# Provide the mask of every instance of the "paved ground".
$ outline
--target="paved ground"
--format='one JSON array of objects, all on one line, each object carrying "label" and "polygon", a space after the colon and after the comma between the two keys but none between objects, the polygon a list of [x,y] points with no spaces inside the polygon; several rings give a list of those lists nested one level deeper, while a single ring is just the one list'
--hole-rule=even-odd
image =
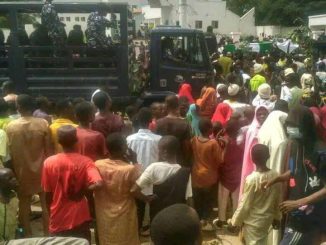
[{"label": "paved ground", "polygon": [[[203,241],[204,239],[203,245],[242,245],[239,241],[237,236],[232,234],[225,230],[217,230],[219,231],[207,232],[203,232]],[[32,221],[32,227],[34,236],[42,236],[43,232],[42,230],[41,219],[37,219],[37,220]],[[150,245],[150,242],[148,237],[141,237],[141,239],[142,245]],[[40,207],[37,205],[32,207],[33,212],[40,212]]]}]

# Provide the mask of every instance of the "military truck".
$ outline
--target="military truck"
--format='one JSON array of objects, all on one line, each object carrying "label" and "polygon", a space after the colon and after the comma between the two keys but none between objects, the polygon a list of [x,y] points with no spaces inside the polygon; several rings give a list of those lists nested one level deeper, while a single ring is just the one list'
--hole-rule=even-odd
[{"label": "military truck", "polygon": [[[101,84],[105,83],[109,84],[110,95],[120,101],[126,102],[132,97],[129,88],[129,77],[130,56],[129,48],[130,40],[129,36],[133,21],[131,12],[128,4],[116,3],[105,4],[107,12],[116,14],[119,24],[120,40],[105,50],[98,49],[94,56],[94,50],[90,50],[86,44],[79,46],[68,46],[60,47],[61,55],[54,55],[52,45],[33,45],[20,42],[20,28],[23,17],[27,15],[38,16],[42,8],[42,2],[0,2],[0,15],[7,16],[10,24],[10,43],[0,46],[0,83],[12,78],[20,92],[26,92],[33,95],[44,95],[54,99],[62,97],[82,97],[89,99],[93,91]],[[192,83],[196,92],[212,76],[213,71],[202,31],[172,27],[161,27],[152,31],[150,37],[150,81],[144,94],[148,97],[161,97],[170,91],[177,92],[178,86],[174,78],[178,75],[182,75],[188,82]],[[76,14],[81,13],[85,15],[96,10],[96,3],[55,3],[55,8],[59,14],[66,14],[66,18],[73,18],[77,19]]]}]

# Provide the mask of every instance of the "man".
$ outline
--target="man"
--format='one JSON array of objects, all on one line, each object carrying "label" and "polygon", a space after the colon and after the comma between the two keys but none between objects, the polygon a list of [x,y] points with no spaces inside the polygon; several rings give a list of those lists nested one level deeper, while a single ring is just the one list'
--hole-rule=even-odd
[{"label": "man", "polygon": [[74,121],[74,109],[72,104],[70,100],[68,99],[62,99],[64,100],[59,100],[57,104],[56,105],[56,111],[57,119],[53,121],[53,122],[50,126],[51,133],[53,145],[54,145],[54,149],[55,153],[57,153],[62,152],[62,148],[60,144],[58,142],[57,134],[57,130],[61,127],[65,125],[71,125],[75,127],[79,126],[75,124],[74,125],[73,119]]},{"label": "man", "polygon": [[201,231],[199,217],[194,209],[184,204],[176,204],[161,210],[154,219],[151,225],[151,239],[155,245],[182,245],[180,244],[188,245],[192,245],[201,244]]},{"label": "man", "polygon": [[2,89],[4,96],[3,100],[4,99],[7,102],[15,102],[17,98],[17,94],[15,92],[15,84],[11,81],[7,81],[2,84]]},{"label": "man", "polygon": [[101,133],[102,133],[105,138],[111,133],[117,132],[121,132],[124,128],[124,124],[123,119],[119,116],[111,112],[112,101],[108,94],[102,91],[99,91],[99,92],[95,94],[93,99],[94,101],[95,106],[97,107],[99,111],[95,117],[95,119],[92,123],[92,129]]},{"label": "man", "polygon": [[77,120],[79,124],[77,128],[77,134],[78,142],[77,146],[79,153],[90,158],[94,161],[101,159],[107,156],[108,152],[106,148],[105,137],[100,133],[91,129],[90,128],[90,124],[94,121],[95,117],[95,110],[92,104],[88,102],[82,102],[77,105],[75,111]]},{"label": "man", "polygon": [[241,88],[244,85],[242,73],[241,71],[242,67],[241,61],[237,60],[234,64],[233,67],[233,71],[227,75],[225,79],[226,79],[227,83],[230,83],[239,85]]},{"label": "man", "polygon": [[[134,151],[137,155],[137,162],[142,166],[142,172],[144,172],[147,167],[151,164],[159,161],[158,144],[161,138],[162,137],[151,132],[148,128],[150,123],[152,119],[152,114],[149,108],[142,108],[138,113],[138,124],[140,128],[138,132],[127,137],[127,143],[129,148]],[[141,229],[143,221],[145,212],[145,203],[141,201],[137,200],[139,226]],[[152,194],[153,190],[150,188],[142,190],[143,194],[148,195]]]},{"label": "man", "polygon": [[259,86],[264,83],[266,83],[266,78],[262,75],[263,73],[263,65],[256,63],[253,68],[254,72],[255,75],[250,79],[249,87],[251,92],[253,96],[253,98],[257,95],[257,91]]},{"label": "man", "polygon": [[7,133],[13,168],[16,174],[19,184],[18,193],[17,191],[19,202],[19,221],[23,228],[26,237],[30,237],[32,234],[30,223],[30,213],[31,197],[37,193],[40,197],[43,213],[43,225],[44,233],[47,233],[47,228],[48,222],[44,195],[41,186],[41,173],[44,161],[52,152],[51,142],[48,127],[48,123],[43,119],[32,117],[34,101],[29,95],[19,95],[17,98],[17,108],[21,116],[21,118],[14,120],[7,127]]},{"label": "man", "polygon": [[9,116],[9,106],[7,102],[2,98],[0,98],[0,129],[1,129],[5,130],[7,126],[12,120]]},{"label": "man", "polygon": [[146,188],[152,188],[154,196],[156,197],[150,204],[150,217],[151,221],[159,211],[171,205],[178,203],[186,203],[192,196],[192,187],[190,173],[190,169],[181,167],[177,161],[177,155],[180,146],[177,138],[173,136],[165,136],[160,139],[158,147],[159,149],[159,162],[153,163],[142,173],[131,190],[132,193],[139,193]]},{"label": "man", "polygon": [[17,226],[17,221],[16,214],[17,216],[18,203],[15,191],[18,186],[17,180],[12,170],[7,168],[0,168],[0,226],[0,243],[14,239]]},{"label": "man", "polygon": [[52,5],[52,0],[45,0],[45,2],[42,8],[41,13],[41,19],[42,25],[43,25],[47,28],[48,34],[52,41],[53,47],[54,45],[55,50],[54,54],[58,56],[58,50],[56,49],[62,48],[63,45],[64,47],[66,37],[66,33],[64,28],[65,24],[63,24],[60,20],[53,4]]},{"label": "man", "polygon": [[232,57],[232,54],[230,52],[226,52],[224,49],[223,53],[223,57],[222,55],[218,60],[218,63],[222,66],[223,70],[223,72],[224,78],[228,73],[229,75],[230,71],[233,61],[231,57]]},{"label": "man", "polygon": [[223,103],[225,103],[229,105],[233,110],[233,112],[236,112],[240,114],[242,118],[244,116],[244,112],[248,107],[249,109],[250,105],[243,103],[242,104],[239,100],[240,94],[240,89],[239,85],[235,84],[230,84],[227,89],[229,97],[229,99],[223,101]]},{"label": "man", "polygon": [[97,11],[90,13],[87,22],[86,39],[87,37],[87,45],[92,48],[107,48],[111,45],[112,41],[111,40],[106,34],[106,28],[107,28],[111,27],[111,23],[110,21],[106,19],[107,12],[106,11],[106,5],[102,3],[98,4],[98,8]]},{"label": "man", "polygon": [[76,128],[70,125],[65,125],[58,129],[58,140],[62,147],[63,152],[50,157],[45,160],[42,177],[42,184],[46,197],[47,208],[50,215],[50,222],[49,231],[52,236],[71,237],[84,238],[90,242],[91,238],[89,223],[91,220],[88,203],[85,194],[96,189],[101,187],[103,183],[100,175],[93,162],[90,158],[83,156],[76,151],[77,135]]},{"label": "man", "polygon": [[171,95],[166,97],[165,101],[166,107],[168,114],[167,116],[158,120],[157,121],[156,133],[163,136],[167,135],[171,135],[175,136],[178,140],[181,147],[180,151],[178,155],[178,161],[181,165],[186,166],[191,166],[191,146],[190,142],[191,138],[191,128],[185,119],[180,118],[179,102],[178,97],[173,95]]}]

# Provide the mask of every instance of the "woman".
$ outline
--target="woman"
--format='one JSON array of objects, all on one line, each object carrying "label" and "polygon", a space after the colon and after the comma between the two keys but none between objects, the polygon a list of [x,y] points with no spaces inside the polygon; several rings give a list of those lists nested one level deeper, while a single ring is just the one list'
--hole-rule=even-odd
[{"label": "woman", "polygon": [[137,209],[135,200],[130,191],[135,182],[140,175],[137,165],[131,165],[126,158],[127,146],[126,140],[118,133],[112,133],[107,140],[107,146],[110,151],[110,159],[106,159],[100,160],[95,163],[104,181],[104,187],[94,192],[95,207],[98,233],[100,245],[121,245],[140,244],[138,233]]},{"label": "woman", "polygon": [[257,136],[260,129],[267,117],[269,112],[268,113],[268,109],[264,106],[260,106],[256,108],[255,113],[254,119],[250,126],[249,127],[246,135],[244,153],[242,169],[241,178],[240,189],[240,193],[239,200],[241,200],[241,197],[246,177],[250,174],[255,170],[255,166],[251,158],[251,150],[254,145],[257,144],[258,140]]},{"label": "woman", "polygon": [[220,122],[224,128],[226,124],[230,119],[233,112],[232,108],[227,104],[225,103],[220,103],[216,108],[212,118],[211,120],[213,124],[215,122]]},{"label": "woman", "polygon": [[287,142],[287,137],[284,126],[288,115],[285,112],[276,110],[270,113],[266,120],[259,131],[258,136],[258,142],[265,145],[269,147],[270,153],[270,158],[267,167],[279,173],[284,173],[284,167],[283,160]]},{"label": "woman", "polygon": [[187,119],[191,125],[192,131],[192,135],[195,136],[200,136],[201,134],[199,128],[199,123],[200,117],[198,112],[199,110],[198,106],[196,104],[192,104],[191,106],[190,104],[189,110],[187,114]]},{"label": "woman", "polygon": [[210,119],[212,116],[214,112],[215,108],[217,104],[216,92],[214,88],[210,87],[207,87],[207,88],[200,99],[198,99],[196,103],[200,108],[200,115],[202,116]]},{"label": "woman", "polygon": [[194,101],[192,94],[192,89],[191,85],[187,83],[183,83],[180,87],[179,89],[178,96],[179,98],[185,96],[183,97],[187,97],[188,100],[190,104],[191,104],[195,103],[195,99]]}]

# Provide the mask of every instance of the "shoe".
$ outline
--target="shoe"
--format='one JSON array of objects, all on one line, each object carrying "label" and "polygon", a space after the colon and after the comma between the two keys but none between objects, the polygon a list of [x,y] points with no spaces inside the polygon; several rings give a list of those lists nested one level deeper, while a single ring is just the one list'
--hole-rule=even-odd
[{"label": "shoe", "polygon": [[226,221],[223,221],[218,218],[214,220],[212,221],[214,222],[212,222],[214,226],[215,226],[219,229],[220,229],[224,228],[228,226]]},{"label": "shoe", "polygon": [[212,224],[208,222],[206,222],[206,223],[203,227],[202,225],[202,230],[205,231],[214,231],[215,230]]}]

